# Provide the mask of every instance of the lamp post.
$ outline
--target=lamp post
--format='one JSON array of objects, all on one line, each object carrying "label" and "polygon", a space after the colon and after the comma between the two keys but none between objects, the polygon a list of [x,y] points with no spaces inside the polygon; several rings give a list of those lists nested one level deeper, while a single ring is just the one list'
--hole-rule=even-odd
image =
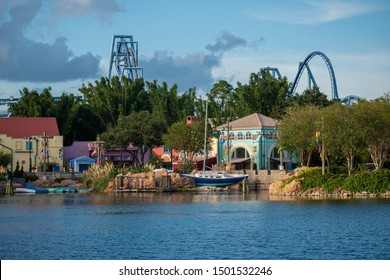
[{"label": "lamp post", "polygon": [[54,137],[52,136],[48,136],[46,135],[46,131],[44,131],[42,136],[38,136],[43,140],[43,149],[44,147],[43,153],[44,151],[43,157],[44,161],[44,165],[43,169],[44,177],[46,176],[46,169],[47,159],[48,149],[47,151],[48,145],[48,139],[52,139]]},{"label": "lamp post", "polygon": [[230,170],[230,131],[232,128],[232,126],[230,126],[229,117],[228,119],[227,126],[228,127],[224,127],[224,129],[226,128],[227,130],[227,170]]}]

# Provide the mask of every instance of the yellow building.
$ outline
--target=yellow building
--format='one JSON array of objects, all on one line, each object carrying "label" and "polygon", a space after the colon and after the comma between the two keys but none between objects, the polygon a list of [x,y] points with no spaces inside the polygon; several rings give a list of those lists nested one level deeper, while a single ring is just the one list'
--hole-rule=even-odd
[{"label": "yellow building", "polygon": [[63,167],[62,153],[63,149],[63,138],[59,133],[58,124],[57,126],[56,118],[52,117],[45,118],[43,117],[16,117],[12,118],[0,118],[0,150],[11,153],[12,157],[12,161],[9,167],[13,172],[18,161],[20,166],[25,172],[32,171],[49,171],[54,172],[61,171]]}]

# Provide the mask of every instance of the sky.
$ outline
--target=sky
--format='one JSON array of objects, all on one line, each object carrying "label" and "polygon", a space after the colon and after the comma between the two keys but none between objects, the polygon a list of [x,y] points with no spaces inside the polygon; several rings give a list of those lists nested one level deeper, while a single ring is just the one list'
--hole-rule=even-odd
[{"label": "sky", "polygon": [[[177,83],[179,94],[195,86],[200,94],[208,93],[216,81],[225,80],[236,88],[238,82],[242,84],[248,83],[250,74],[258,72],[260,68],[275,67],[292,83],[297,73],[299,65],[311,52],[320,51],[329,58],[335,73],[339,98],[354,95],[368,99],[374,99],[390,91],[390,0],[276,0],[208,1],[154,0],[0,0],[0,98],[19,97],[23,88],[40,91],[46,87],[51,87],[53,96],[59,96],[63,93],[80,94],[78,90],[83,83],[93,82],[104,76],[108,76],[113,35],[131,35],[138,44],[138,66],[143,68],[143,78],[148,81],[167,82],[169,87]],[[331,85],[327,65],[319,55],[311,59],[309,66],[321,91],[331,98]],[[304,91],[308,85],[307,76],[304,72],[297,89],[298,93]]]}]

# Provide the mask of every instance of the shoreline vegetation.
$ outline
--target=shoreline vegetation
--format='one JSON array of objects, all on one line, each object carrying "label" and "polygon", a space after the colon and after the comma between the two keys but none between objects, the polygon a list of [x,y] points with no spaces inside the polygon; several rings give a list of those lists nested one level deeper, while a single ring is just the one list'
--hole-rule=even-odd
[{"label": "shoreline vegetation", "polygon": [[373,171],[360,171],[352,175],[336,174],[330,174],[322,175],[321,168],[315,167],[302,167],[296,169],[293,173],[289,173],[283,178],[272,183],[269,187],[269,195],[273,195],[291,197],[300,197],[337,198],[390,198],[390,170],[386,169],[380,169]]},{"label": "shoreline vegetation", "polygon": [[[330,174],[322,175],[321,168],[315,167],[299,167],[292,172],[288,172],[284,177],[269,184],[268,195],[273,196],[299,198],[390,198],[390,170],[386,169],[380,169],[373,171],[360,171],[352,175],[338,174]],[[66,185],[71,185],[77,188],[88,188],[90,192],[100,193],[142,191],[145,192],[161,191],[170,192],[238,192],[242,191],[241,183],[225,187],[196,187],[193,179],[181,177],[179,173],[169,173],[165,170],[155,171],[144,170],[144,172],[124,172],[125,170],[116,170],[112,164],[107,164],[97,169],[92,169],[85,173],[81,180],[60,179],[38,180],[29,183],[37,187],[43,188],[52,187],[62,187]],[[170,184],[165,183],[168,176]]]},{"label": "shoreline vegetation", "polygon": [[[283,178],[274,182],[269,185],[269,195],[297,197],[348,198],[362,197],[360,198],[377,197],[390,198],[390,170],[386,169],[380,169],[373,171],[360,171],[352,175],[340,174],[333,174],[329,173],[325,175],[321,175],[321,169],[317,167],[300,167],[291,172],[287,173]],[[171,192],[185,192],[192,191],[196,192],[225,191],[238,191],[242,190],[240,184],[237,184],[222,188],[218,187],[211,187],[197,188],[191,179],[182,177],[177,173],[172,173],[168,174],[166,171],[134,173],[129,172],[125,176],[121,173],[118,175],[113,175],[113,166],[107,165],[101,169],[100,173],[95,170],[94,173],[95,178],[85,180],[94,186],[94,191],[101,192],[112,192],[114,188],[126,189],[134,187],[134,179],[143,179],[143,188],[147,190],[155,188],[162,187],[163,178],[169,175],[171,180],[170,189]],[[109,179],[101,174],[112,174]],[[99,185],[98,181],[102,182]]]}]

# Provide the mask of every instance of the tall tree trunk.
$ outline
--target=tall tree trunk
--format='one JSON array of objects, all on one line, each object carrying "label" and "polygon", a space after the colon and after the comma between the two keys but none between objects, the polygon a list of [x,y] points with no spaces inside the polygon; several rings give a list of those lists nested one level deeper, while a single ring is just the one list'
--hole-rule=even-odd
[{"label": "tall tree trunk", "polygon": [[354,159],[354,153],[350,151],[347,156],[346,159],[347,159],[348,171],[348,175],[352,175],[353,171]]},{"label": "tall tree trunk", "polygon": [[312,156],[312,152],[308,151],[307,164],[308,168],[310,165],[311,158]]},{"label": "tall tree trunk", "polygon": [[390,156],[390,150],[389,145],[386,144],[386,143],[382,143],[379,145],[369,145],[368,148],[369,153],[370,151],[371,158],[374,164],[376,169],[378,169],[382,167],[385,162]]},{"label": "tall tree trunk", "polygon": [[305,157],[305,151],[304,149],[300,149],[300,153],[299,151],[300,155],[300,160],[301,166],[305,166],[305,159],[304,161]]}]

